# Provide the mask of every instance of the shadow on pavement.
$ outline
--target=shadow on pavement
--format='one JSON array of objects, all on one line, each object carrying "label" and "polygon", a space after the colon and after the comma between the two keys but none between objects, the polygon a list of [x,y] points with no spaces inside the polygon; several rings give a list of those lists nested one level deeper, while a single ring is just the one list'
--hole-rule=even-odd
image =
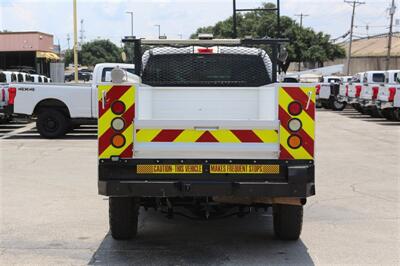
[{"label": "shadow on pavement", "polygon": [[209,221],[194,221],[179,217],[169,220],[161,214],[153,211],[145,212],[141,210],[139,229],[139,234],[135,240],[127,241],[116,241],[108,233],[90,260],[89,265],[216,265],[255,265],[278,264],[301,264],[310,265],[314,264],[308,252],[307,248],[301,240],[286,242],[275,239],[273,235],[272,218],[269,213],[254,213],[242,218],[233,217],[225,219]]}]

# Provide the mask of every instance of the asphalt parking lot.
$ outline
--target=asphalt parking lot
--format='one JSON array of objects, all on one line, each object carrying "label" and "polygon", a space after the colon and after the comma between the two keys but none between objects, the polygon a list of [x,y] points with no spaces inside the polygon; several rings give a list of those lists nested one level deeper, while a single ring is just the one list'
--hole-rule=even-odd
[{"label": "asphalt parking lot", "polygon": [[318,111],[317,118],[316,171],[317,195],[309,200],[305,208],[305,218],[301,240],[294,242],[282,242],[273,238],[271,213],[254,213],[244,218],[234,217],[222,220],[202,222],[178,218],[169,220],[159,213],[141,211],[139,234],[137,240],[118,242],[113,240],[108,233],[108,215],[107,198],[97,195],[97,184],[96,129],[92,126],[83,127],[61,140],[42,140],[31,122],[18,121],[8,125],[0,125],[1,196],[0,201],[1,227],[0,240],[0,264],[71,265],[91,264],[96,265],[130,264],[135,265],[246,265],[291,264],[317,265],[332,264],[360,264],[400,265],[400,168],[399,164],[400,144],[400,123],[362,116],[349,108],[340,113],[322,110]]}]

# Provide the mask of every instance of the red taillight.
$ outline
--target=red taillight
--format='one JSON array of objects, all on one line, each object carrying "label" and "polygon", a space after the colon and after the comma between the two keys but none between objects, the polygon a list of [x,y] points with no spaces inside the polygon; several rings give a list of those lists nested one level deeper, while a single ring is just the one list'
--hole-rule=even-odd
[{"label": "red taillight", "polygon": [[289,103],[288,109],[289,113],[293,116],[295,116],[299,115],[302,111],[302,107],[300,103],[296,101]]},{"label": "red taillight", "polygon": [[16,90],[17,92],[16,88],[12,87],[8,88],[8,90],[9,95],[8,104],[14,104],[15,96],[16,98]]},{"label": "red taillight", "polygon": [[345,94],[347,98],[348,96],[349,88],[347,84],[346,87],[346,93]]},{"label": "red taillight", "polygon": [[372,100],[376,100],[378,95],[379,89],[379,87],[373,87],[372,90],[373,91]]},{"label": "red taillight", "polygon": [[125,111],[125,104],[121,101],[116,101],[112,103],[111,108],[112,112],[115,114],[120,115],[124,113]]},{"label": "red taillight", "polygon": [[361,85],[357,85],[355,86],[356,92],[355,97],[360,97],[361,92],[362,88],[362,86]]},{"label": "red taillight", "polygon": [[316,94],[319,95],[320,93],[321,85],[319,84],[317,85],[316,86]]},{"label": "red taillight", "polygon": [[211,48],[198,48],[197,50],[199,54],[211,54],[213,53],[213,49]]},{"label": "red taillight", "polygon": [[389,94],[388,101],[390,102],[394,101],[394,99],[396,92],[396,88],[392,87],[391,87],[387,90],[389,90]]}]

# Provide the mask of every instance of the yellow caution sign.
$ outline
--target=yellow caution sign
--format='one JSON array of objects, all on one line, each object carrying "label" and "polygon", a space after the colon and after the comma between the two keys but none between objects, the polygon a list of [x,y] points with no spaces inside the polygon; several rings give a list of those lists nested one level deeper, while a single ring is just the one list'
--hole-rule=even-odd
[{"label": "yellow caution sign", "polygon": [[239,164],[211,164],[210,167],[210,173],[213,174],[279,174],[280,170],[280,169],[279,165],[261,165],[257,164],[253,165]]},{"label": "yellow caution sign", "polygon": [[202,165],[170,165],[162,164],[164,165],[157,164],[159,165],[137,165],[137,173],[140,174],[201,174],[203,173],[203,169]]}]

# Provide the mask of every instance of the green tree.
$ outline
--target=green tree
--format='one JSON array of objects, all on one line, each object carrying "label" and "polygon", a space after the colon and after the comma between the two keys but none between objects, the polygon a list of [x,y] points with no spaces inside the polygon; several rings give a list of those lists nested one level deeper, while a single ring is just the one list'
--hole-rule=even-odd
[{"label": "green tree", "polygon": [[[115,44],[108,40],[93,40],[95,41],[88,42],[82,45],[82,48],[80,52],[78,52],[78,63],[82,65],[89,66],[93,66],[99,63],[118,63],[122,62],[121,53],[122,49],[118,48]],[[65,56],[65,65],[68,65],[69,63],[73,63],[73,50],[67,50]]]},{"label": "green tree", "polygon": [[[281,37],[290,39],[286,46],[289,55],[287,61],[282,65],[283,71],[287,70],[291,62],[308,62],[322,67],[325,61],[346,57],[344,49],[337,45],[330,42],[330,36],[321,32],[316,32],[310,28],[303,28],[292,19],[286,16],[281,16]],[[275,12],[253,11],[254,12],[240,13],[237,14],[237,27],[238,37],[243,38],[247,36],[251,36],[255,38],[260,38],[269,37],[273,38],[277,37],[277,21]],[[217,38],[231,38],[233,34],[232,29],[232,17],[218,22],[213,26],[201,27],[190,37],[195,38],[200,33],[211,33]],[[263,3],[262,8],[272,8],[276,5],[272,3]]]}]

